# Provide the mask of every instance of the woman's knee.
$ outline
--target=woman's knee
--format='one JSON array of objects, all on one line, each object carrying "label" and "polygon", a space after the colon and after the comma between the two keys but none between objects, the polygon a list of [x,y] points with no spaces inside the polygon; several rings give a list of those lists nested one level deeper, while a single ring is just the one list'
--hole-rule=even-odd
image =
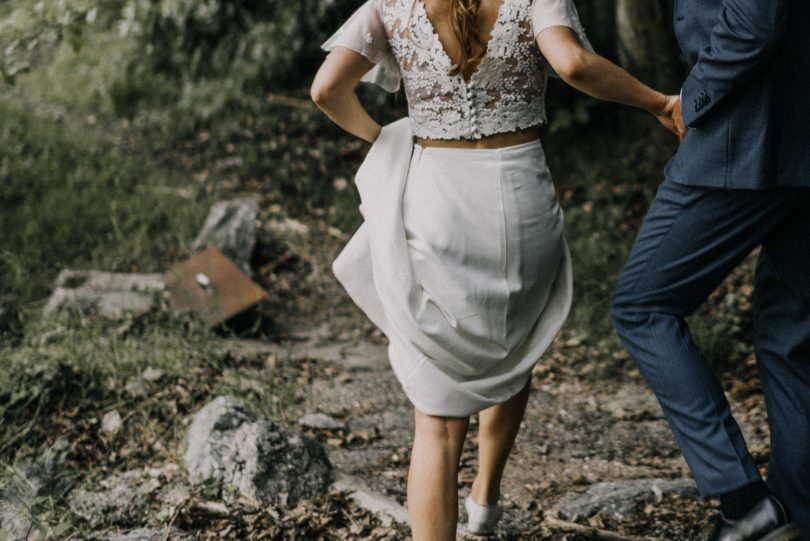
[{"label": "woman's knee", "polygon": [[416,410],[416,416],[415,429],[418,437],[425,438],[436,441],[457,444],[465,439],[469,425],[469,418],[459,418],[434,416],[428,415]]}]

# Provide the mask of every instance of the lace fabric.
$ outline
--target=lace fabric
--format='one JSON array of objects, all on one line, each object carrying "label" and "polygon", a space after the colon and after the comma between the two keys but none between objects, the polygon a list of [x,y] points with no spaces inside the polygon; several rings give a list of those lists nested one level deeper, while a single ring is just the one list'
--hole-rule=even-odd
[{"label": "lace fabric", "polygon": [[536,34],[551,26],[568,26],[576,32],[584,46],[591,48],[571,0],[503,0],[484,57],[467,82],[462,74],[450,75],[455,66],[447,54],[429,18],[422,0],[367,0],[322,47],[328,51],[337,46],[346,47],[361,54],[376,65],[363,79],[392,92],[397,90],[403,80],[414,134],[419,137],[434,139],[477,139],[487,135],[513,131],[543,124],[546,120],[545,93],[549,68],[535,42]]}]

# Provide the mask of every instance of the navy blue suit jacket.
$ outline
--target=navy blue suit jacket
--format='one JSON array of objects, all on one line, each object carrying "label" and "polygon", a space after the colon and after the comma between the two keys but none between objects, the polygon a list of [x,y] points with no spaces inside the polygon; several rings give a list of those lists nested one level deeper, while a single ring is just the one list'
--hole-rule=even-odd
[{"label": "navy blue suit jacket", "polygon": [[667,178],[680,183],[718,188],[759,189],[780,186],[810,186],[810,0],[675,0],[675,33],[690,70],[682,89],[683,119],[689,130],[677,153],[665,168]]}]

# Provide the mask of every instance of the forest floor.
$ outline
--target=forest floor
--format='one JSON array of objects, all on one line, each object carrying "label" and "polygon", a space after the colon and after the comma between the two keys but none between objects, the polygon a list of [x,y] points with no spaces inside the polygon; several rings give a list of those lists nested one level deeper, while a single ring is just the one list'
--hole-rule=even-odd
[{"label": "forest floor", "polygon": [[[343,429],[306,431],[326,448],[337,473],[350,475],[381,497],[391,499],[403,510],[414,412],[388,365],[385,339],[357,309],[333,277],[329,266],[347,238],[316,219],[307,221],[309,234],[281,251],[287,264],[276,267],[275,285],[265,316],[273,318],[273,332],[266,336],[191,335],[190,346],[214,358],[204,361],[182,351],[190,360],[185,372],[167,374],[148,396],[128,397],[130,381],[105,383],[120,394],[113,400],[81,380],[82,376],[60,362],[62,383],[49,389],[45,408],[29,419],[27,440],[41,441],[30,449],[57,448],[60,438],[68,442],[68,467],[74,471],[73,486],[140,469],[176,472],[181,479],[186,427],[191,415],[217,395],[235,393],[274,418],[295,424],[304,414],[325,413],[344,425]],[[533,370],[531,400],[502,485],[505,517],[497,534],[489,538],[502,540],[583,541],[588,539],[693,541],[704,540],[712,505],[691,494],[638,495],[621,518],[599,513],[560,520],[555,510],[562,500],[604,482],[688,478],[687,468],[655,400],[622,350],[583,341],[580,330],[568,325]],[[231,507],[224,516],[205,516],[188,504],[169,518],[139,517],[129,525],[175,525],[199,539],[372,539],[407,540],[408,524],[387,521],[348,498],[345,492],[334,490],[293,506]],[[766,419],[753,363],[723,375],[731,402],[755,456],[768,454]],[[138,337],[161,324],[150,316],[115,324],[115,331],[133,335],[137,347],[148,350],[138,371],[142,371],[166,351]],[[474,418],[462,459],[460,502],[466,495],[475,474],[476,426]],[[113,439],[104,438],[98,428],[101,415],[115,407],[125,416],[124,431]],[[46,537],[52,539],[94,539],[86,524],[69,517],[71,535]],[[63,397],[72,389],[88,396],[75,404]],[[49,338],[43,336],[36,351],[47,356]],[[474,539],[460,531],[459,539]]]},{"label": "forest floor", "polygon": [[[569,329],[563,332],[533,371],[531,400],[503,482],[504,521],[495,539],[528,540],[567,540],[602,539],[610,531],[619,538],[680,541],[705,539],[710,526],[711,504],[690,493],[638,498],[631,511],[620,518],[600,515],[575,517],[574,522],[603,532],[571,533],[569,521],[554,521],[557,502],[598,483],[658,478],[677,479],[689,477],[688,469],[655,399],[636,370],[631,368],[605,376],[594,367],[598,362]],[[336,433],[318,430],[310,433],[325,444],[336,469],[358,477],[374,490],[405,505],[407,473],[413,426],[413,410],[388,365],[385,339],[353,305],[328,272],[328,265],[340,244],[328,249],[319,248],[311,264],[323,267],[313,273],[324,277],[319,297],[331,300],[310,314],[304,304],[297,317],[288,322],[290,333],[274,342],[240,341],[242,355],[286,359],[308,364],[309,384],[289,412],[291,417],[320,411],[344,422],[347,428]],[[754,386],[743,384],[738,374],[729,377],[729,398],[755,457],[768,454],[767,431],[763,400]],[[462,458],[460,502],[465,498],[476,472],[476,424],[474,418]]]},{"label": "forest floor", "polygon": [[[294,423],[305,413],[323,412],[346,424],[344,430],[308,432],[325,446],[336,469],[358,479],[376,493],[403,506],[414,413],[387,363],[385,340],[351,302],[332,276],[330,264],[360,220],[351,180],[366,147],[334,128],[303,94],[238,95],[207,115],[169,103],[130,119],[95,112],[95,94],[61,89],[67,73],[85,76],[73,67],[108,55],[101,47],[60,53],[54,73],[42,69],[0,95],[0,178],[3,182],[0,248],[0,431],[1,488],[5,488],[36,457],[58,455],[67,472],[57,491],[38,499],[29,509],[48,539],[91,539],[100,530],[70,513],[64,498],[73,488],[118,474],[152,468],[179,479],[188,420],[205,404],[223,393],[238,396],[260,415]],[[655,400],[610,329],[608,310],[611,290],[673,144],[659,128],[593,106],[591,118],[543,132],[544,144],[566,216],[566,229],[575,268],[575,304],[567,325],[534,371],[529,408],[504,480],[505,519],[495,539],[579,541],[612,537],[571,531],[574,526],[612,532],[613,539],[702,540],[710,506],[693,495],[645,495],[621,518],[599,515],[559,519],[554,511],[562,499],[608,481],[688,478],[687,469]],[[163,311],[109,323],[81,317],[47,321],[40,313],[60,268],[128,272],[160,272],[190,255],[189,245],[212,203],[249,194],[259,202],[258,235],[252,263],[254,278],[270,293],[256,327],[240,335],[212,330],[196,321]],[[235,507],[220,515],[200,514],[189,504],[170,516],[101,521],[104,529],[177,525],[198,539],[407,539],[407,526],[381,520],[337,490],[294,506]],[[767,424],[750,346],[751,259],[719,288],[691,322],[695,335],[720,373],[751,449],[760,458],[767,456]],[[465,497],[475,472],[475,421],[462,458],[461,495]],[[99,431],[102,417],[116,409],[124,425],[114,438]],[[288,238],[276,237],[270,224],[292,220],[305,233]],[[573,117],[577,102],[555,102],[556,118]],[[404,113],[399,107],[378,106],[379,118],[390,120]],[[148,368],[163,374],[157,381],[143,381]]]}]

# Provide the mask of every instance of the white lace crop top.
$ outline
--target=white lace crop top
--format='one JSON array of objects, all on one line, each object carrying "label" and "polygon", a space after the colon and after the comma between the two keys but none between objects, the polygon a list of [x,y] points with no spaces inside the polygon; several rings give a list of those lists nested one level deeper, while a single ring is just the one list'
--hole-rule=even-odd
[{"label": "white lace crop top", "polygon": [[322,45],[325,50],[343,46],[358,53],[377,65],[361,80],[378,84],[389,92],[397,92],[403,79],[414,136],[435,139],[476,139],[486,136],[545,124],[545,92],[549,68],[535,42],[536,34],[551,26],[567,26],[575,31],[583,45],[592,50],[580,22],[572,0],[503,0],[484,56],[468,82],[461,74],[451,75],[455,66],[446,53],[428,17],[423,0],[368,0]]}]

